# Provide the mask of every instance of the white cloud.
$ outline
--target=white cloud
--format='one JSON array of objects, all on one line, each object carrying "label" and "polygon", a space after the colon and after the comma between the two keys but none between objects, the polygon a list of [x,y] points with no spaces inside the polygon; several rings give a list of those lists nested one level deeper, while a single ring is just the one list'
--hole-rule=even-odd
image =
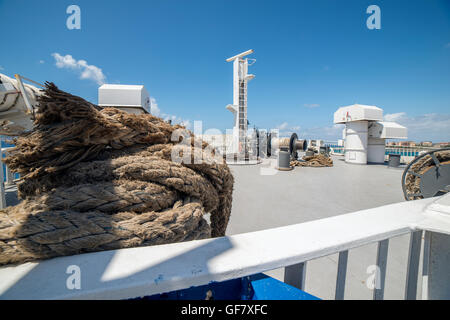
[{"label": "white cloud", "polygon": [[338,139],[342,139],[342,132],[345,126],[341,124],[335,124],[331,126],[317,127],[306,128],[300,132],[300,137],[307,139],[321,139],[327,141],[337,141]]},{"label": "white cloud", "polygon": [[150,98],[150,110],[152,114],[153,115],[159,117],[159,115],[161,112],[158,107],[158,103],[157,103],[155,98],[151,97]]},{"label": "white cloud", "polygon": [[430,140],[434,142],[445,142],[450,141],[450,114],[443,114],[433,113],[420,115],[412,117],[408,116],[404,111],[400,113],[388,114],[384,115],[384,120],[389,121],[394,121],[404,126],[408,129],[408,140],[421,141],[425,141]]},{"label": "white cloud", "polygon": [[174,115],[166,114],[162,114],[162,118],[166,121],[170,120],[172,124],[178,124],[183,125],[187,128],[190,128],[191,124],[190,120],[180,118],[180,117]]},{"label": "white cloud", "polygon": [[166,121],[171,120],[172,124],[179,124],[184,126],[188,129],[192,128],[191,127],[191,121],[187,119],[183,119],[174,115],[163,113],[161,111],[155,98],[154,97],[150,97],[151,107],[151,114],[155,116],[163,118],[165,122]]},{"label": "white cloud", "polygon": [[191,129],[191,121],[187,119],[188,120],[184,119],[186,120],[182,120],[181,119],[180,124],[184,126],[188,129]]},{"label": "white cloud", "polygon": [[151,114],[155,116],[159,116],[160,114],[160,110],[157,103],[155,98],[154,97],[150,97],[151,113]]},{"label": "white cloud", "polygon": [[405,117],[406,115],[406,113],[404,112],[398,112],[400,113],[396,113],[388,114],[384,115],[384,120],[386,121],[390,121],[394,122],[399,120],[400,119]]},{"label": "white cloud", "polygon": [[77,68],[77,61],[70,55],[61,56],[59,53],[54,53],[51,55],[55,58],[56,62],[56,66],[59,68]]},{"label": "white cloud", "polygon": [[320,106],[319,104],[304,104],[305,107],[310,108],[316,108]]},{"label": "white cloud", "polygon": [[288,122],[284,122],[276,127],[279,131],[279,136],[281,137],[290,136],[292,133],[297,132],[297,134],[301,127],[299,126],[289,126]]},{"label": "white cloud", "polygon": [[277,126],[276,128],[281,131],[284,130],[286,130],[288,128],[288,124],[287,122],[283,122],[283,123]]},{"label": "white cloud", "polygon": [[44,60],[40,60],[39,62],[40,64],[44,64],[46,62]]},{"label": "white cloud", "polygon": [[89,79],[95,81],[99,85],[104,84],[106,79],[105,75],[103,74],[102,69],[94,65],[90,65],[84,60],[76,60],[70,55],[61,56],[59,53],[53,53],[52,55],[55,59],[56,63],[54,64],[59,68],[65,68],[74,70],[80,74],[80,79]]}]

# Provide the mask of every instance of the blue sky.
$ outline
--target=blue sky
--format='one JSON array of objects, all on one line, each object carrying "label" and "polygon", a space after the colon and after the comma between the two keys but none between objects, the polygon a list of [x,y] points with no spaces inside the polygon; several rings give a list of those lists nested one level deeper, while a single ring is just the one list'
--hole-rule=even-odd
[{"label": "blue sky", "polygon": [[[203,120],[203,128],[216,128],[223,130],[232,126],[232,114],[224,108],[232,101],[232,64],[224,62],[226,58],[252,48],[256,62],[250,70],[257,77],[248,84],[249,122],[261,128],[281,128],[284,132],[295,131],[301,136],[322,138],[330,140],[340,138],[340,129],[333,126],[332,117],[337,107],[356,103],[374,105],[382,107],[388,120],[395,120],[407,126],[412,140],[450,141],[450,1],[425,0],[421,1],[352,1],[271,1],[174,0],[120,1],[46,1],[0,0],[0,26],[3,31],[0,54],[0,72],[11,76],[18,73],[38,81],[54,81],[60,88],[96,103],[98,83],[144,84],[156,102],[162,115],[190,121]],[[66,7],[76,3],[81,9],[81,30],[67,30],[66,25]],[[381,8],[381,30],[369,30],[366,25],[367,7],[374,4]],[[71,55],[76,63],[83,59],[88,67],[70,69],[56,66],[55,52],[61,56]],[[80,78],[82,70],[87,71],[84,80]]]}]

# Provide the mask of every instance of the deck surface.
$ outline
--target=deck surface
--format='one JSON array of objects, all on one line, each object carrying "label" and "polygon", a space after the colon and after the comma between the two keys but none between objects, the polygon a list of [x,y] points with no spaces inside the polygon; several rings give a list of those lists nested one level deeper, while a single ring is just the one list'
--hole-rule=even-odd
[{"label": "deck surface", "polygon": [[[343,157],[333,156],[334,166],[327,168],[314,168],[298,167],[291,171],[279,171],[274,175],[261,175],[261,169],[265,164],[249,166],[231,166],[235,179],[232,214],[227,231],[229,235],[300,223],[394,203],[404,201],[401,185],[402,167],[390,168],[385,165],[356,165],[344,163]],[[374,273],[367,273],[367,268],[376,263],[376,245],[373,244],[349,251],[345,299],[372,299],[372,291],[367,285]],[[406,270],[409,242],[409,235],[390,239],[385,290],[385,299],[403,299],[406,280]],[[321,298],[333,300],[336,281],[338,254],[311,261],[307,263],[306,291]],[[270,271],[266,273],[280,280],[283,280],[283,269]],[[419,282],[418,292],[420,297],[421,287]],[[285,244],[295,246],[295,242]]]}]

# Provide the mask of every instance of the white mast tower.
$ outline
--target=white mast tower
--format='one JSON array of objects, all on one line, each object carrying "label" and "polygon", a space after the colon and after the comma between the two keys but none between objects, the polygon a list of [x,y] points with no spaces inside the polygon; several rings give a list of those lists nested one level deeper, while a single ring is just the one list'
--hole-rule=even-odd
[{"label": "white mast tower", "polygon": [[230,104],[225,107],[234,114],[234,121],[232,145],[231,153],[237,154],[239,157],[246,158],[248,157],[247,127],[248,124],[247,119],[247,82],[256,77],[252,74],[248,74],[248,66],[253,64],[256,60],[244,58],[243,57],[253,53],[253,50],[248,50],[225,60],[228,62],[234,61],[233,66],[233,105]]}]

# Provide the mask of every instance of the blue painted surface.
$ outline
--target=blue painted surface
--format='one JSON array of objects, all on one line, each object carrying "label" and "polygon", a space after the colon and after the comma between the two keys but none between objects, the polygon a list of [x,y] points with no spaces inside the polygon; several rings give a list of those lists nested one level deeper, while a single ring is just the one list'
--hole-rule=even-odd
[{"label": "blue painted surface", "polygon": [[10,147],[14,147],[14,145],[12,144],[10,144],[3,140],[4,139],[2,135],[1,146],[3,148]]},{"label": "blue painted surface", "polygon": [[243,289],[245,286],[245,280],[241,279],[235,279],[223,282],[214,282],[207,285],[169,292],[150,296],[142,297],[145,300],[205,300],[207,295],[210,290],[215,300],[249,300],[251,296],[250,292],[246,294]]},{"label": "blue painted surface", "polygon": [[151,300],[203,300],[207,297],[207,292],[210,291],[214,300],[320,300],[320,299],[305,292],[261,273],[251,276],[220,282],[213,282],[206,285],[149,296],[143,297],[138,299]]},{"label": "blue painted surface", "polygon": [[252,280],[251,284],[254,292],[252,300],[314,300],[320,300],[320,299],[303,291],[282,282],[278,280],[265,275],[263,277],[259,279]]}]

